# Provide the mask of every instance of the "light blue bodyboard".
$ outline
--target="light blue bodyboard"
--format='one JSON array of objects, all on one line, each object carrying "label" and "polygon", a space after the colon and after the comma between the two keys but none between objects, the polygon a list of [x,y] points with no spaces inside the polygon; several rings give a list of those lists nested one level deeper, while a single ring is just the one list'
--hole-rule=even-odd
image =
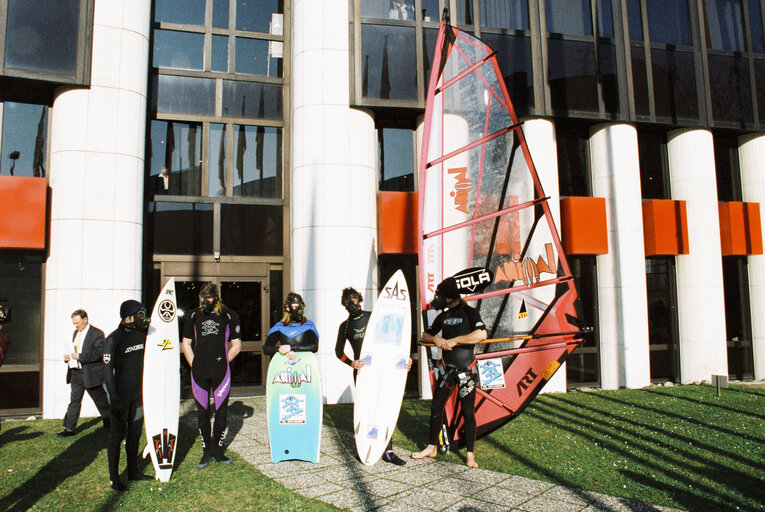
[{"label": "light blue bodyboard", "polygon": [[296,352],[297,360],[292,361],[282,354],[276,353],[270,363],[267,378],[267,413],[272,463],[287,460],[300,460],[318,463],[320,452],[320,441],[323,409],[318,365],[315,355],[310,352]]}]

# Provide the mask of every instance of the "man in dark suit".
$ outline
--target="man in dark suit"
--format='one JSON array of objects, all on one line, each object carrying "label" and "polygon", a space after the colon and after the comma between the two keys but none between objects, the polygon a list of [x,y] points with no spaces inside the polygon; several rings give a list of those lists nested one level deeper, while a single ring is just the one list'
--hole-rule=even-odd
[{"label": "man in dark suit", "polygon": [[71,396],[70,403],[63,421],[64,430],[55,434],[60,437],[74,436],[80,413],[83,395],[86,390],[96,405],[104,423],[104,428],[109,428],[109,406],[107,396],[103,387],[103,355],[104,335],[103,331],[89,324],[87,313],[81,308],[72,313],[71,317],[75,328],[72,341],[74,351],[64,356],[64,361],[68,363],[67,383],[71,384]]}]

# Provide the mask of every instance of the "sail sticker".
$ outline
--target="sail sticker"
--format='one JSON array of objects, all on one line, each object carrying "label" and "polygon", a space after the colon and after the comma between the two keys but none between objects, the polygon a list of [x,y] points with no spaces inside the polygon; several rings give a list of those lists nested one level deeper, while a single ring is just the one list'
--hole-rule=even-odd
[{"label": "sail sticker", "polygon": [[[518,416],[548,380],[542,376],[554,374],[552,361],[562,364],[581,339],[584,325],[578,320],[579,300],[551,211],[520,122],[513,107],[495,52],[485,42],[442,21],[436,40],[428,88],[420,148],[418,209],[420,306],[423,313],[423,328],[427,328],[435,317],[429,307],[436,286],[447,276],[454,276],[466,301],[479,310],[490,338],[476,349],[484,362],[479,363],[479,373],[494,376],[494,371],[500,371],[505,385],[494,387],[499,379],[483,379],[476,395],[475,411],[479,437]],[[451,439],[458,441],[463,424],[460,406],[452,397],[444,412]],[[429,350],[428,368],[433,372],[435,351]],[[513,351],[497,361],[503,351]]]},{"label": "sail sticker", "polygon": [[478,361],[478,369],[480,381],[480,386],[482,390],[491,389],[500,389],[505,388],[505,382],[502,362],[502,358],[493,358]]},{"label": "sail sticker", "polygon": [[517,316],[518,319],[523,319],[528,317],[528,312],[527,312],[525,300],[522,300],[520,309]]}]

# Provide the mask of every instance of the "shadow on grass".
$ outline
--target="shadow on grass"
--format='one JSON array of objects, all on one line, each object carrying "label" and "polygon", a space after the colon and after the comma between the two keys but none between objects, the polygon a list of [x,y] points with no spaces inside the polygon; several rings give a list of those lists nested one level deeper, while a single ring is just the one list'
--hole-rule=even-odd
[{"label": "shadow on grass", "polygon": [[[710,423],[701,421],[680,414],[668,412],[668,410],[651,407],[633,402],[619,399],[601,394],[594,394],[592,396],[605,401],[609,401],[619,405],[634,408],[639,408],[643,410],[684,421],[698,426],[710,428]],[[741,437],[749,441],[762,442],[763,440],[735,430],[715,425],[714,428],[719,431],[731,435]],[[645,388],[644,392],[655,394],[663,398],[676,399],[684,399],[686,398],[673,395],[664,394]],[[717,406],[706,402],[691,400],[691,402],[703,407]],[[738,414],[750,415],[744,411],[734,409],[728,411]]]},{"label": "shadow on grass", "polygon": [[19,426],[0,432],[0,446],[12,443],[36,438],[44,434],[40,432],[23,432],[30,429],[28,426]]},{"label": "shadow on grass", "polygon": [[[765,415],[753,413],[753,412],[744,411],[717,403],[712,403],[708,401],[693,398],[686,396],[662,393],[654,389],[644,389],[645,392],[661,396],[689,402],[707,407],[713,407],[733,413],[748,416],[754,419],[759,420],[765,419]],[[765,394],[750,393],[750,395],[762,397],[765,400]],[[725,389],[723,394],[731,390]]]},{"label": "shadow on grass", "polygon": [[[75,438],[64,438],[62,442],[70,442],[69,446],[41,468],[30,478],[5,497],[0,500],[0,510],[7,511],[24,511],[29,509],[42,498],[49,493],[54,492],[57,487],[68,478],[84,470],[94,461],[105,446],[106,440],[103,430],[99,428],[85,435],[80,435]],[[79,428],[81,432],[100,422],[100,418],[85,423]],[[35,456],[32,452],[29,456]],[[26,438],[38,437],[30,436]]]},{"label": "shadow on grass", "polygon": [[[653,425],[639,424],[618,415],[585,407],[589,412],[583,417],[579,411],[583,407],[579,404],[572,404],[560,397],[549,396],[548,400],[562,402],[576,410],[567,410],[552,404],[537,402],[532,412],[527,410],[526,414],[599,446],[628,461],[627,466],[646,468],[642,474],[625,469],[618,472],[637,483],[653,489],[661,489],[678,503],[694,510],[734,510],[739,507],[746,509],[752,504],[742,500],[761,484],[753,475],[724,465],[712,452],[708,458],[683,447],[699,445],[698,441],[680,436],[672,430],[665,430]],[[724,489],[733,491],[721,497],[719,489],[703,482],[714,482]],[[635,426],[648,430],[648,435],[634,434]],[[729,459],[737,458],[737,454],[724,452]],[[664,475],[663,477],[647,478],[646,474]],[[618,424],[608,426],[609,422]],[[597,394],[596,398],[604,398]]]}]

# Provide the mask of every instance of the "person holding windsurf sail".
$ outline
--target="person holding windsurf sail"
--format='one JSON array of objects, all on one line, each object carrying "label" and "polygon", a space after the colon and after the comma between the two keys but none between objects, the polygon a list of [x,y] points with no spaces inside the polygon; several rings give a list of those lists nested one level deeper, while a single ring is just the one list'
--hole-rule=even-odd
[{"label": "person holding windsurf sail", "polygon": [[[237,313],[223,304],[220,299],[217,286],[210,281],[200,288],[200,306],[192,311],[185,320],[182,344],[183,353],[191,369],[191,385],[197,408],[198,427],[203,445],[203,455],[197,467],[203,469],[208,466],[211,458],[222,464],[230,464],[232,460],[224,455],[223,440],[227,426],[227,413],[231,382],[230,362],[238,355],[241,349],[240,321]],[[211,430],[211,417],[214,413],[214,423]],[[209,403],[213,396],[213,405]]]},{"label": "person holding windsurf sail", "polygon": [[[341,323],[338,330],[335,352],[338,359],[352,368],[355,382],[358,370],[366,364],[360,357],[362,345],[369,320],[371,316],[371,312],[362,309],[363,296],[351,286],[342,290],[341,303],[348,312],[348,319]],[[382,461],[400,466],[407,464],[394,453],[391,438],[382,456]],[[353,354],[353,359],[349,358],[345,353],[346,340],[350,344]],[[407,372],[411,368],[412,360],[409,359],[406,368]]]},{"label": "person holding windsurf sail", "polygon": [[422,342],[431,343],[443,351],[442,360],[438,367],[437,380],[433,395],[429,425],[428,445],[424,450],[410,454],[413,459],[437,456],[438,437],[441,430],[443,411],[449,397],[454,389],[458,387],[458,397],[464,418],[464,437],[466,444],[466,465],[472,468],[477,468],[474,452],[476,433],[476,421],[474,411],[476,391],[476,380],[472,368],[475,358],[473,345],[487,339],[486,328],[477,309],[470,306],[461,298],[456,280],[450,276],[437,286],[431,308],[441,311],[432,324],[422,335]]}]

